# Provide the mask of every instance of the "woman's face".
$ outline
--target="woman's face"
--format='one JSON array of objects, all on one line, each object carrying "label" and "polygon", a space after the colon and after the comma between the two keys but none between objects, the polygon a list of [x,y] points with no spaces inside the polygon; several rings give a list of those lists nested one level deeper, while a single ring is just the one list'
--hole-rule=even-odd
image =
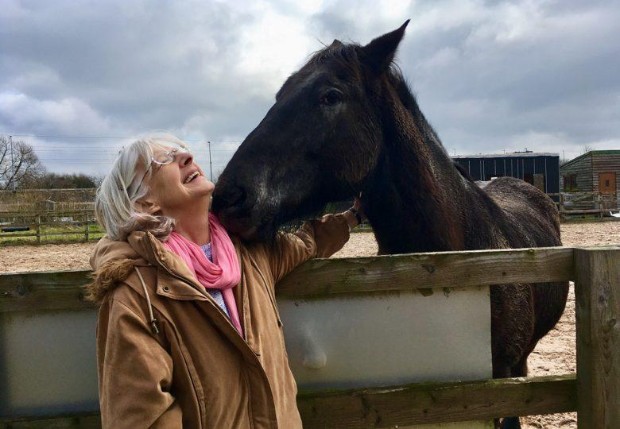
[{"label": "woman's face", "polygon": [[214,184],[206,178],[200,167],[194,163],[194,159],[190,152],[174,151],[173,147],[154,150],[154,159],[161,158],[161,154],[168,154],[173,157],[172,162],[162,165],[152,162],[151,167],[153,171],[148,184],[150,190],[145,198],[151,205],[150,212],[173,217],[179,217],[178,213],[182,213],[203,207],[204,202],[209,206],[211,196],[214,189]]}]

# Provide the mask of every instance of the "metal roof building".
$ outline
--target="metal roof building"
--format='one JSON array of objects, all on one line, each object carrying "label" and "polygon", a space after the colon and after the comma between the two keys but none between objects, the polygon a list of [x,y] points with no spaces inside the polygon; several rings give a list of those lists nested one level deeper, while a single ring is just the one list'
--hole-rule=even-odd
[{"label": "metal roof building", "polygon": [[560,193],[560,177],[559,154],[553,153],[539,153],[527,151],[502,154],[483,154],[463,156],[453,156],[452,159],[462,167],[474,180],[483,181],[489,181],[496,177],[509,176],[521,179],[539,188],[545,193]]}]

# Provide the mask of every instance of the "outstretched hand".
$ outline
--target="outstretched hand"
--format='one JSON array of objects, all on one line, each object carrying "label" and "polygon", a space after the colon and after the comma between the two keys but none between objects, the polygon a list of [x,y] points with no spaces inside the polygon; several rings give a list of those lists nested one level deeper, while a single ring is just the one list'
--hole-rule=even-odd
[{"label": "outstretched hand", "polygon": [[361,198],[359,197],[355,197],[354,199],[352,208],[359,214],[362,220],[364,220],[366,219],[361,203]]},{"label": "outstretched hand", "polygon": [[355,197],[352,205],[349,209],[342,213],[347,220],[350,230],[362,223],[365,218],[365,216],[361,205],[361,201],[359,197]]}]

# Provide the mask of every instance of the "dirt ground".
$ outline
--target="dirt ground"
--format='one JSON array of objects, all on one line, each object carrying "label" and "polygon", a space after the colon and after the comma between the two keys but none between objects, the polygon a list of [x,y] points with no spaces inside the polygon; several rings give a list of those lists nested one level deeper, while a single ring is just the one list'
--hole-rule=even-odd
[{"label": "dirt ground", "polygon": [[[34,246],[16,246],[0,247],[0,273],[30,271],[89,269],[89,257],[95,243]],[[575,321],[574,292],[572,286],[566,310],[558,325],[540,342],[530,357],[529,362],[530,374],[535,376],[564,374],[575,371]],[[562,224],[562,238],[564,246],[571,247],[613,245],[620,244],[620,222],[608,221],[604,222]],[[544,416],[531,416],[524,419],[526,429],[553,428],[571,429],[576,428],[576,413],[568,413]],[[377,245],[371,233],[355,233],[347,244],[335,257],[370,256],[377,253]]]}]

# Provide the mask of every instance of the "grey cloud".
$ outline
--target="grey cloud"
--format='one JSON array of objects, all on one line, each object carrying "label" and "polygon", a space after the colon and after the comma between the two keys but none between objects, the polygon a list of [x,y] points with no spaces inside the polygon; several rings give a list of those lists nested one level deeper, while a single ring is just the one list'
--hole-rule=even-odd
[{"label": "grey cloud", "polygon": [[[243,36],[265,11],[249,2],[241,4],[216,1],[169,2],[117,1],[78,3],[67,0],[52,1],[10,2],[22,7],[0,10],[0,101],[12,95],[24,95],[31,112],[0,111],[0,133],[46,134],[85,136],[89,128],[99,137],[129,136],[153,129],[166,129],[227,146],[216,154],[221,165],[232,150],[226,141],[239,142],[258,123],[273,102],[274,88],[282,82],[265,82],[266,77],[243,70],[239,61],[244,54]],[[363,43],[398,26],[408,18],[412,19],[396,59],[418,97],[422,109],[448,147],[461,152],[500,151],[510,142],[528,140],[522,136],[559,136],[578,153],[588,143],[620,140],[620,44],[620,7],[617,2],[566,0],[554,2],[456,1],[452,0],[412,2],[399,13],[390,13],[395,6],[369,1],[335,0],[311,15],[291,3],[270,2],[276,12],[301,22],[309,38],[316,41],[313,49],[301,53],[303,58],[335,39]],[[89,147],[84,164],[93,169],[97,158],[116,140],[68,140],[46,140],[39,144]],[[68,112],[83,111],[85,116],[76,122],[58,116],[61,106]],[[49,154],[47,163],[61,169],[62,161]],[[523,24],[528,31],[519,35],[517,24]],[[511,26],[515,26],[516,37],[509,37]],[[274,51],[282,48],[276,45],[264,47]],[[542,140],[536,150],[547,150]]]},{"label": "grey cloud", "polygon": [[[411,40],[400,53],[398,61],[418,93],[423,108],[448,146],[492,149],[494,143],[498,147],[515,135],[532,131],[553,134],[562,134],[577,147],[591,142],[618,139],[619,108],[620,80],[618,76],[620,52],[617,44],[611,41],[620,39],[620,29],[613,23],[618,21],[618,7],[612,7],[610,2],[601,2],[593,6],[574,3],[571,8],[562,2],[554,2],[558,9],[543,11],[556,22],[566,18],[567,27],[560,26],[539,32],[537,40],[525,39],[501,43],[493,38],[477,40],[475,44],[471,44],[472,27],[466,24],[433,34],[427,33]],[[475,112],[466,112],[450,109],[451,104],[458,106],[463,102],[476,104],[480,110]],[[577,19],[582,15],[595,15],[601,18],[595,25],[586,22],[581,28]],[[443,56],[444,63],[435,61],[442,50],[450,53]],[[538,150],[544,150],[545,142],[540,141]]]}]

